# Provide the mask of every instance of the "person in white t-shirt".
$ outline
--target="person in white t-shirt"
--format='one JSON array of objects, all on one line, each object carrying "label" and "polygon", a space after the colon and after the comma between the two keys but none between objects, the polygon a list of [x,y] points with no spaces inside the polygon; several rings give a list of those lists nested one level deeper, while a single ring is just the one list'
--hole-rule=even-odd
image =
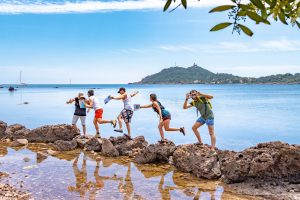
[{"label": "person in white t-shirt", "polygon": [[121,95],[117,97],[110,96],[111,99],[118,100],[122,100],[124,104],[124,107],[120,114],[118,116],[119,129],[115,129],[116,133],[117,132],[123,133],[122,124],[122,119],[123,119],[126,125],[127,130],[128,132],[128,136],[127,134],[123,134],[130,139],[131,139],[131,130],[130,125],[133,114],[133,107],[131,103],[131,97],[135,97],[134,96],[139,93],[137,91],[131,94],[127,94],[125,88],[120,88],[118,92]]},{"label": "person in white t-shirt", "polygon": [[96,134],[95,137],[100,137],[100,134],[98,122],[100,124],[104,124],[108,123],[112,124],[115,129],[117,121],[115,120],[105,120],[102,118],[103,114],[103,109],[98,98],[94,96],[94,90],[90,90],[89,89],[88,94],[89,99],[87,104],[86,105],[87,108],[91,108],[94,109],[95,113],[94,121],[93,122],[96,130]]}]

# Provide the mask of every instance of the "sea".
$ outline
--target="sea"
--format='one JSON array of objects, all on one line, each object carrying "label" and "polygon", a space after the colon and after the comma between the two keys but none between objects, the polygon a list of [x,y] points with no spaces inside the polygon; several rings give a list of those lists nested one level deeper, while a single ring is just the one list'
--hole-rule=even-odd
[{"label": "sea", "polygon": [[[69,99],[76,97],[79,92],[86,94],[89,89],[94,89],[96,98],[98,97],[104,109],[103,118],[108,120],[116,119],[123,107],[122,101],[113,100],[104,105],[104,99],[110,95],[117,96],[119,87],[125,87],[128,93],[139,91],[138,95],[132,98],[132,104],[147,105],[151,103],[148,96],[152,93],[157,94],[158,99],[171,114],[171,127],[185,127],[187,133],[185,137],[178,132],[165,132],[165,137],[179,145],[198,142],[191,128],[199,116],[194,107],[184,111],[183,104],[186,93],[193,89],[215,96],[211,101],[215,118],[215,131],[217,138],[217,147],[221,149],[240,150],[262,142],[279,141],[295,144],[300,144],[300,102],[300,85],[258,85],[243,84],[209,85],[194,84],[190,85],[137,85],[133,84],[125,85],[106,85],[102,84],[94,85],[88,84],[82,85],[76,84],[52,85],[38,85],[16,86],[17,91],[9,92],[6,85],[0,89],[1,106],[0,111],[0,120],[5,121],[9,124],[20,123],[31,129],[44,125],[61,124],[71,124],[75,106],[66,104]],[[131,123],[133,137],[143,135],[150,144],[160,140],[158,125],[159,119],[156,113],[150,108],[135,111]],[[110,124],[100,126],[101,137],[119,136],[121,133],[116,133]],[[94,113],[92,109],[87,116],[87,131],[89,135],[94,135],[95,131],[93,123]],[[210,144],[210,139],[207,128],[204,124],[199,130],[204,142]],[[81,128],[79,120],[77,126]]]}]

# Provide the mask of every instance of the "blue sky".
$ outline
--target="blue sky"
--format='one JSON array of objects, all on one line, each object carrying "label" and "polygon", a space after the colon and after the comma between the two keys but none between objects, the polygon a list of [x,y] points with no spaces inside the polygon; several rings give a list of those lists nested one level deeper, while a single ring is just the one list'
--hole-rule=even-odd
[{"label": "blue sky", "polygon": [[22,69],[23,75],[23,81],[29,83],[68,83],[71,78],[73,83],[125,83],[137,81],[145,76],[159,71],[164,68],[176,65],[189,68],[194,63],[214,72],[222,72],[245,76],[258,76],[289,72],[293,73],[300,72],[300,46],[299,31],[296,27],[286,26],[273,21],[271,26],[262,25],[258,26],[251,22],[247,22],[255,34],[252,38],[242,35],[232,34],[230,29],[214,33],[209,32],[210,28],[218,22],[227,21],[227,16],[223,14],[207,14],[211,7],[223,1],[213,1],[205,0],[198,2],[192,2],[188,10],[178,9],[171,13],[162,13],[163,0],[113,1],[64,1],[60,0],[50,1],[25,0],[19,1],[0,1],[0,83],[14,83],[18,81],[19,73]]}]

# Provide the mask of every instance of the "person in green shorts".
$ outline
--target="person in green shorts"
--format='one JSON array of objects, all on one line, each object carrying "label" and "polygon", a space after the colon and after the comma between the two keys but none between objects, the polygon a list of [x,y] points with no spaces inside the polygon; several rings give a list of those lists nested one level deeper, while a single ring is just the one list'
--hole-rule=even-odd
[{"label": "person in green shorts", "polygon": [[[192,107],[196,107],[197,111],[197,114],[199,111],[201,115],[196,121],[192,128],[192,129],[196,136],[200,145],[204,144],[203,143],[198,130],[201,126],[205,124],[208,126],[208,130],[211,138],[211,153],[215,155],[216,137],[214,131],[214,115],[213,113],[211,104],[209,100],[214,98],[212,97],[214,96],[210,95],[201,93],[195,90],[193,90],[186,94],[186,98],[183,107],[183,109],[187,109]],[[193,99],[192,100],[189,104],[188,101],[191,97]]]}]

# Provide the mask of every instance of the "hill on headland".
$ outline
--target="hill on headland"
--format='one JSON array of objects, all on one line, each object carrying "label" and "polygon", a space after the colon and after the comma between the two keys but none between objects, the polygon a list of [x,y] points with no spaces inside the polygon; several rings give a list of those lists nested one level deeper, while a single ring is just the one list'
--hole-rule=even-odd
[{"label": "hill on headland", "polygon": [[172,67],[164,69],[158,73],[148,76],[144,78],[140,81],[135,84],[217,84],[240,83],[276,83],[280,84],[293,83],[300,83],[300,73],[292,74],[289,73],[285,74],[281,74],[262,77],[257,78],[249,77],[244,77],[236,76],[231,74],[223,73],[214,73],[210,71],[198,66],[195,63],[193,66],[186,68],[175,66],[177,67]]}]

